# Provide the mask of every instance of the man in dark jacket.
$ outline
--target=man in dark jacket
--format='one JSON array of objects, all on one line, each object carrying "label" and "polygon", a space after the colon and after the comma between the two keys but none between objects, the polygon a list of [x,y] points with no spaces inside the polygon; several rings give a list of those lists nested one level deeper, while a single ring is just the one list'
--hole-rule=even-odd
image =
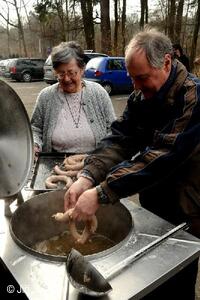
[{"label": "man in dark jacket", "polygon": [[186,68],[188,72],[190,72],[190,68],[189,59],[183,52],[183,50],[181,46],[179,45],[181,44],[174,44],[173,47],[174,53],[174,57],[178,59]]},{"label": "man in dark jacket", "polygon": [[[190,224],[190,232],[200,238],[200,93],[200,80],[192,76],[179,61],[173,58],[173,48],[169,38],[153,29],[137,34],[130,42],[126,50],[126,63],[128,71],[134,82],[134,91],[130,96],[123,116],[112,124],[112,135],[102,141],[102,147],[86,159],[84,169],[79,178],[65,194],[65,208],[75,207],[72,217],[77,220],[90,218],[96,211],[100,204],[113,203],[124,197],[139,193],[142,206],[172,223],[177,224],[187,220]],[[169,299],[161,296],[175,296],[173,286],[176,286],[176,292],[180,299],[182,294],[185,300],[194,299],[194,292],[195,278],[197,271],[197,260],[188,267],[184,269],[181,278],[174,277],[174,282],[158,295],[154,294],[153,299]]]}]

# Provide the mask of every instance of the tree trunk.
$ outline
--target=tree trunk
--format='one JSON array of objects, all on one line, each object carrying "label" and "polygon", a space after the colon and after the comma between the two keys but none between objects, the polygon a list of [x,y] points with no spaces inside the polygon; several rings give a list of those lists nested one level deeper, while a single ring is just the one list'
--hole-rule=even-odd
[{"label": "tree trunk", "polygon": [[174,33],[175,21],[176,9],[175,0],[169,0],[169,19],[168,17],[169,22],[168,33],[169,36],[173,43],[174,41]]},{"label": "tree trunk", "polygon": [[119,23],[118,8],[118,2],[119,2],[118,0],[114,0],[114,17],[115,15],[114,21],[114,25],[115,23],[114,28],[114,52],[117,57],[118,55],[118,33]]},{"label": "tree trunk", "polygon": [[126,0],[123,0],[122,15],[122,55],[124,55],[126,43],[126,38],[125,40],[126,34],[125,30],[126,28]]},{"label": "tree trunk", "polygon": [[66,31],[66,38],[68,42],[70,38],[69,37],[69,31],[70,27],[69,18],[69,5],[68,0],[65,0],[66,4],[65,2],[66,12],[66,28],[67,26]]},{"label": "tree trunk", "polygon": [[8,24],[16,28],[17,28],[18,32],[19,42],[19,51],[21,55],[21,42],[22,40],[23,48],[24,52],[23,55],[27,56],[27,52],[25,40],[24,36],[24,32],[23,27],[20,16],[19,11],[17,4],[17,0],[13,0],[13,2],[7,1],[5,0],[4,2],[6,3],[8,10],[9,13],[9,5],[10,3],[15,8],[17,16],[18,24],[19,25],[12,24],[9,19],[9,14],[7,20],[4,14],[0,12],[0,16],[4,17],[3,18],[7,23]]},{"label": "tree trunk", "polygon": [[11,56],[10,45],[10,36],[9,23],[10,13],[8,4],[6,1],[7,9],[7,19],[6,26],[7,38],[7,42],[8,56],[9,57]]},{"label": "tree trunk", "polygon": [[188,17],[189,10],[190,4],[188,0],[187,7],[185,16],[184,25],[182,37],[182,41],[181,44],[183,45],[185,40],[186,32]]},{"label": "tree trunk", "polygon": [[145,22],[147,25],[148,21],[148,0],[140,0],[141,8],[140,23],[140,29],[143,29],[144,27]]},{"label": "tree trunk", "polygon": [[145,23],[148,24],[148,0],[145,0]]},{"label": "tree trunk", "polygon": [[179,0],[178,6],[177,9],[176,21],[175,30],[175,39],[176,43],[181,44],[181,37],[182,21],[183,10],[184,4],[184,0]]},{"label": "tree trunk", "polygon": [[26,46],[26,44],[25,40],[23,27],[20,16],[19,11],[17,4],[17,0],[14,0],[14,4],[13,4],[16,10],[16,11],[18,22],[19,35],[21,39],[23,47],[23,49],[25,57],[27,57],[28,56]]},{"label": "tree trunk", "polygon": [[141,8],[140,23],[140,29],[142,30],[144,27],[144,15],[145,11],[144,0],[140,0]]},{"label": "tree trunk", "polygon": [[109,15],[110,10],[109,6],[110,2],[109,0],[101,0],[100,4],[101,10],[101,51],[107,54],[111,54],[111,34],[110,17],[110,13]]},{"label": "tree trunk", "polygon": [[195,23],[193,35],[192,42],[191,52],[190,59],[190,66],[192,70],[194,66],[194,64],[193,64],[196,54],[197,42],[198,36],[200,25],[200,1],[198,1],[198,5],[195,19]]},{"label": "tree trunk", "polygon": [[[93,5],[92,0],[81,0],[81,9],[82,13],[84,30],[86,42],[87,48],[95,51],[95,35],[94,31],[93,14]],[[105,36],[104,37],[105,39]]]}]

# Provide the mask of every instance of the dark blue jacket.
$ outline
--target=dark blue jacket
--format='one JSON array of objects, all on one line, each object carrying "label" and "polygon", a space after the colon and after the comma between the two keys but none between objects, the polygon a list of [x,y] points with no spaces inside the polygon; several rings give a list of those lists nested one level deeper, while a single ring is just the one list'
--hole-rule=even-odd
[{"label": "dark blue jacket", "polygon": [[123,197],[139,193],[142,205],[162,217],[174,223],[178,223],[186,218],[190,221],[192,219],[200,219],[200,80],[188,73],[181,63],[175,60],[169,77],[167,81],[153,99],[144,100],[142,94],[133,92],[130,96],[125,110],[122,117],[112,124],[112,136],[108,137],[102,141],[102,147],[94,155],[87,158],[84,170],[90,173],[97,183],[101,183],[102,188],[109,201],[113,203]]}]

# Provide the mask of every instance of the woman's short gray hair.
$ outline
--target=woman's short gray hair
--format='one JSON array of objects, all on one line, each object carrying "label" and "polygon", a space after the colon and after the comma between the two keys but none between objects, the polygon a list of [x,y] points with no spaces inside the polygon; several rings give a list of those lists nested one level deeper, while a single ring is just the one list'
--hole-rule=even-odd
[{"label": "woman's short gray hair", "polygon": [[58,45],[53,48],[52,51],[51,55],[53,68],[56,69],[59,65],[64,63],[68,63],[73,59],[77,60],[77,64],[80,68],[84,68],[85,64],[85,60],[84,62],[85,57],[84,52],[80,45],[75,41],[70,41],[68,42],[62,42]]},{"label": "woman's short gray hair", "polygon": [[167,36],[153,28],[149,29],[146,29],[136,34],[133,38],[129,43],[126,49],[125,55],[127,64],[131,56],[132,55],[130,54],[136,50],[142,49],[145,51],[147,59],[149,63],[152,67],[158,68],[162,68],[164,61],[165,54],[170,54],[173,59],[173,47],[171,41]]}]

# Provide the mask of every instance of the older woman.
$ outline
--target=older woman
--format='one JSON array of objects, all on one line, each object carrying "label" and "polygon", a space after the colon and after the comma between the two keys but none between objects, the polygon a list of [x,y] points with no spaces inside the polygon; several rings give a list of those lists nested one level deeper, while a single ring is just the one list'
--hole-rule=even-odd
[{"label": "older woman", "polygon": [[58,79],[58,83],[43,89],[40,93],[38,97],[31,121],[36,152],[40,151],[49,152],[55,151],[69,153],[86,153],[94,150],[98,145],[101,139],[110,133],[110,126],[115,117],[114,111],[111,100],[105,90],[97,83],[82,80],[85,65],[84,60],[84,52],[78,43],[72,42],[64,42],[53,48],[52,55],[52,64]]}]

